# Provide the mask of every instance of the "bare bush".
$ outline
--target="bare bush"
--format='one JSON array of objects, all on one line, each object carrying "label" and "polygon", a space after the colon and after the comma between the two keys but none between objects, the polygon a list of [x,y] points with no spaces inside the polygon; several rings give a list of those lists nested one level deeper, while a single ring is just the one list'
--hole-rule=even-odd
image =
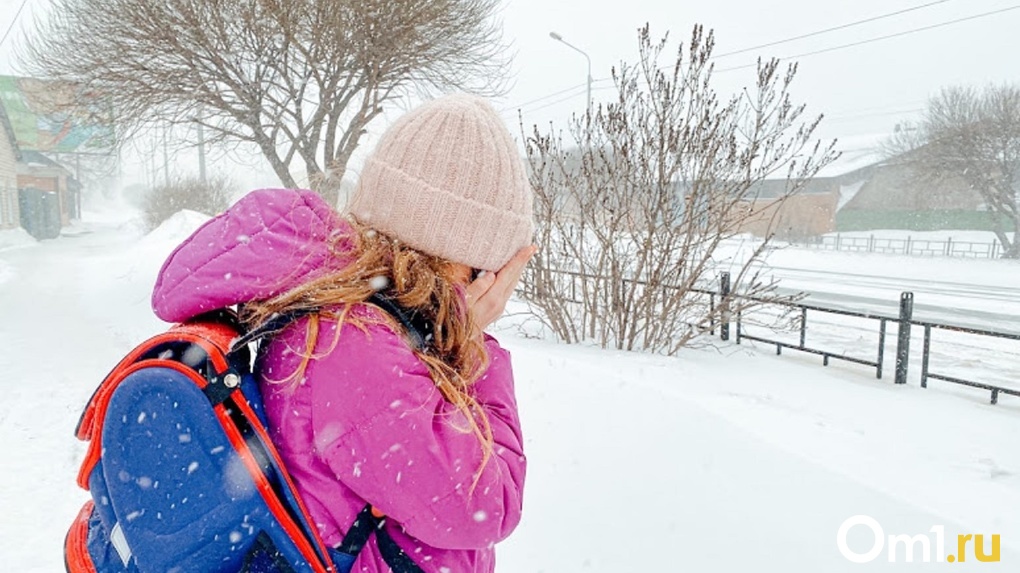
[{"label": "bare bush", "polygon": [[214,138],[256,144],[284,185],[296,187],[290,168],[299,159],[307,176],[333,205],[349,159],[370,122],[381,113],[386,102],[409,93],[457,89],[495,94],[503,90],[508,63],[494,16],[499,0],[176,0],[168,2],[147,0],[55,0],[46,20],[39,24],[23,58],[34,75],[71,82],[108,99],[119,126],[129,129],[144,125],[201,123]]},{"label": "bare bush", "polygon": [[[739,239],[750,225],[769,227],[783,204],[836,155],[832,146],[811,141],[820,117],[805,118],[805,106],[791,103],[789,91],[797,66],[781,71],[778,61],[759,63],[756,86],[724,101],[711,87],[713,35],[696,26],[687,49],[679,47],[676,62],[660,68],[668,39],[653,41],[647,26],[639,31],[639,58],[636,65],[623,64],[613,72],[616,99],[572,120],[566,140],[551,127],[547,134],[536,127],[525,137],[536,204],[538,252],[521,288],[535,312],[564,342],[595,341],[605,347],[673,353],[730,315],[767,302],[792,298],[778,296],[774,282],[763,280],[760,263],[772,234],[759,241]],[[762,180],[777,177],[787,180],[784,193],[762,197]],[[717,275],[723,270],[731,272],[730,295],[710,295],[708,290],[719,290]]]},{"label": "bare bush", "polygon": [[185,178],[174,180],[167,184],[156,187],[145,195],[142,207],[146,227],[151,230],[157,227],[176,213],[182,210],[189,210],[212,216],[222,213],[230,205],[233,189],[228,179],[223,177],[215,177],[204,182],[197,178]]}]

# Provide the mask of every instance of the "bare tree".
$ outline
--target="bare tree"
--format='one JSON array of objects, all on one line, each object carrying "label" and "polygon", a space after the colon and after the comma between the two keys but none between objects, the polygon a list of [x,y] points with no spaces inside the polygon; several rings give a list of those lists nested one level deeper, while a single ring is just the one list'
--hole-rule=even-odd
[{"label": "bare tree", "polygon": [[[713,34],[695,26],[689,45],[679,47],[675,61],[660,68],[668,39],[654,41],[647,26],[639,31],[639,59],[635,65],[622,64],[614,73],[615,100],[572,119],[567,143],[553,128],[545,134],[536,126],[526,142],[536,200],[538,252],[521,288],[540,319],[565,342],[593,341],[620,349],[673,353],[726,317],[779,298],[773,282],[763,279],[760,264],[772,235],[760,241],[739,240],[750,225],[773,222],[780,209],[818,170],[836,157],[832,146],[811,141],[820,117],[805,118],[805,106],[792,104],[788,91],[796,72],[795,64],[782,72],[776,60],[759,64],[756,85],[724,101],[712,87]],[[711,297],[700,289],[717,290],[716,275],[723,270],[732,272],[731,295]],[[785,192],[764,198],[761,181],[778,176],[786,180]]]},{"label": "bare tree", "polygon": [[333,203],[347,163],[366,129],[388,100],[412,92],[458,89],[493,94],[503,90],[507,63],[494,14],[499,0],[54,0],[50,18],[40,23],[22,58],[34,74],[77,83],[110,99],[117,121],[128,129],[151,123],[201,123],[213,137],[254,143],[285,186],[296,186],[290,164],[299,157],[307,177]]},{"label": "bare tree", "polygon": [[948,87],[930,100],[922,120],[916,125],[906,125],[887,142],[886,149],[895,159],[909,166],[920,181],[932,184],[961,181],[978,195],[992,216],[993,230],[1003,247],[1003,258],[1020,259],[1020,86],[990,86],[981,92],[969,87]]}]

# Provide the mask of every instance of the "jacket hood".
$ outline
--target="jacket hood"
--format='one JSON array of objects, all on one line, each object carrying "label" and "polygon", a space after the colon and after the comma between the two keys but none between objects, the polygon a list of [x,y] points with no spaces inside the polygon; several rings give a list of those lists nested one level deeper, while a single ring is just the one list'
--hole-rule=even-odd
[{"label": "jacket hood", "polygon": [[336,234],[349,230],[349,225],[315,193],[308,190],[262,189],[251,192],[223,213],[205,223],[172,252],[161,268],[152,295],[153,310],[158,317],[169,322],[181,322],[202,313],[249,301],[267,299],[285,292],[325,272],[342,267],[343,262],[331,252],[330,241]]}]

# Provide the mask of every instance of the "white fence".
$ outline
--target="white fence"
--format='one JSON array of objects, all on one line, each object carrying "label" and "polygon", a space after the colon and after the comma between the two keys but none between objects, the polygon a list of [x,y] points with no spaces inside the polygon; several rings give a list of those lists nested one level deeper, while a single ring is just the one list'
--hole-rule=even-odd
[{"label": "white fence", "polygon": [[896,254],[916,256],[937,256],[971,258],[1000,258],[1004,250],[998,239],[987,242],[962,241],[949,238],[945,240],[915,239],[911,237],[901,238],[849,236],[837,235],[820,236],[817,240],[793,243],[799,246],[836,251]]}]

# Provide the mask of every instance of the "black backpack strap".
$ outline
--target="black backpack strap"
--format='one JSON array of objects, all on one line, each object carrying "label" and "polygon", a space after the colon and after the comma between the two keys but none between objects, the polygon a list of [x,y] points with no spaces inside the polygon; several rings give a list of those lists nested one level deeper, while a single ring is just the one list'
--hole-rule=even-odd
[{"label": "black backpack strap", "polygon": [[288,561],[277,549],[270,536],[264,531],[260,531],[248,552],[245,556],[239,573],[260,573],[271,571],[278,573],[297,573]]},{"label": "black backpack strap", "polygon": [[[393,573],[424,573],[420,567],[401,549],[384,528],[386,517],[376,517],[372,512],[370,503],[359,513],[336,550],[356,558],[365,546],[374,531],[381,555]],[[407,331],[410,342],[417,351],[426,348],[432,341],[432,325],[418,313],[403,308],[393,301],[375,292],[366,302],[376,305],[397,320]],[[232,343],[228,356],[232,359],[247,355],[249,344],[279,333],[293,322],[305,316],[319,312],[317,308],[297,310],[275,316],[264,324],[240,337]],[[230,394],[228,390],[222,393],[224,398]]]},{"label": "black backpack strap", "polygon": [[265,337],[274,335],[280,332],[293,322],[305,316],[317,313],[321,309],[315,308],[299,309],[274,316],[268,321],[257,328],[250,331],[240,337],[232,343],[229,355],[234,356],[246,351],[248,344],[258,341]]},{"label": "black backpack strap", "polygon": [[422,569],[401,549],[382,525],[381,523],[376,532],[376,540],[382,556],[384,560],[394,573],[424,573]]},{"label": "black backpack strap", "polygon": [[[405,309],[392,300],[374,292],[366,301],[379,307],[395,318],[407,331],[411,342],[415,349],[420,350],[425,348],[432,341],[433,325],[418,313]],[[259,341],[263,338],[277,334],[293,322],[303,317],[319,312],[320,308],[308,308],[295,310],[275,316],[259,327],[248,332],[233,342],[229,353],[230,357],[237,356],[246,351],[248,344]]]},{"label": "black backpack strap", "polygon": [[244,375],[250,373],[250,362],[251,357],[248,345],[269,336],[277,334],[294,321],[302,317],[319,311],[316,309],[301,309],[275,316],[261,326],[242,335],[233,341],[226,355],[229,366],[227,371],[219,373],[208,367],[206,378],[208,383],[202,391],[214,406],[222,403],[228,399],[239,386]]},{"label": "black backpack strap", "polygon": [[[367,543],[373,531],[376,533],[376,541],[383,559],[393,573],[424,573],[422,569],[404,552],[385,529],[386,517],[376,517],[372,511],[372,504],[367,504],[358,515],[337,549],[356,558]],[[378,293],[374,293],[367,301],[381,308],[395,318],[407,331],[412,346],[417,350],[424,350],[432,341],[433,325],[418,313],[405,309],[390,299]]]},{"label": "black backpack strap", "polygon": [[370,503],[364,507],[362,511],[358,514],[339,545],[335,549],[353,556],[357,556],[367,543],[370,536],[373,531],[379,524],[379,519],[372,514],[372,507]]},{"label": "black backpack strap", "polygon": [[376,540],[382,557],[393,573],[423,573],[423,571],[395,542],[384,527],[386,521],[386,517],[377,517],[373,514],[371,504],[368,504],[357,516],[340,544],[336,549],[356,558],[367,543],[372,533],[376,532]]},{"label": "black backpack strap", "polygon": [[405,309],[392,300],[378,293],[374,293],[366,301],[379,307],[395,318],[406,330],[412,344],[416,350],[423,350],[432,342],[433,332],[433,325],[419,313]]}]

